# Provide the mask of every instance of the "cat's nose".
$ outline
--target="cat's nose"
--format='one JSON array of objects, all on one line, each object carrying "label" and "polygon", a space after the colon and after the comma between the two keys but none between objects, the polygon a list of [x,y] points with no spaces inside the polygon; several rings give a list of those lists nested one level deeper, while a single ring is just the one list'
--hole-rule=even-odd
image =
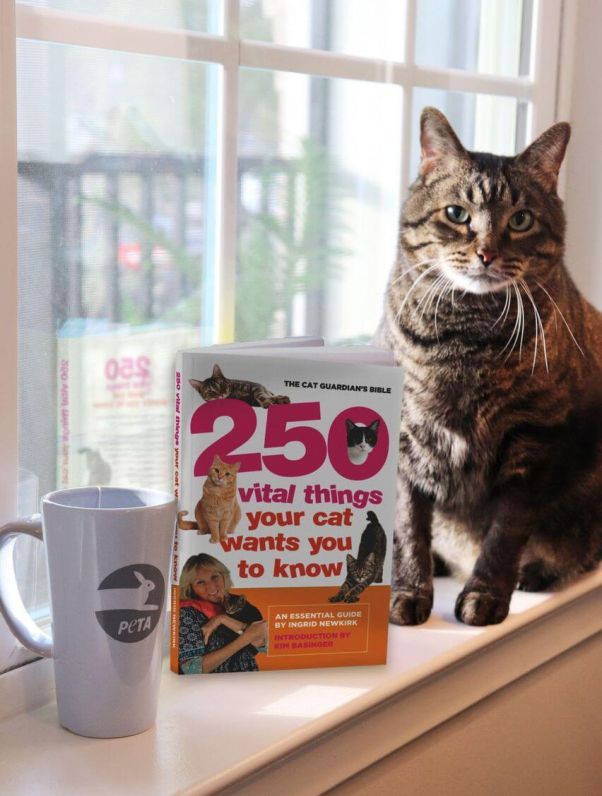
[{"label": "cat's nose", "polygon": [[494,260],[498,258],[499,255],[498,252],[491,249],[480,248],[477,252],[477,255],[485,267],[487,267],[492,264]]}]

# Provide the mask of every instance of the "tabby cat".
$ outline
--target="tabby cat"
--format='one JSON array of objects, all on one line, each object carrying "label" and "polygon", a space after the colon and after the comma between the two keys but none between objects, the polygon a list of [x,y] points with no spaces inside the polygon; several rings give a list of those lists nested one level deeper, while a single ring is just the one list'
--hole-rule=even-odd
[{"label": "tabby cat", "polygon": [[369,586],[373,583],[382,583],[384,562],[386,555],[386,535],[374,512],[370,511],[367,514],[368,524],[362,534],[357,559],[348,554],[346,558],[347,568],[347,578],[337,594],[327,599],[332,603],[353,603],[359,601],[359,595]]},{"label": "tabby cat", "polygon": [[377,342],[393,351],[406,373],[400,439],[399,505],[396,525],[391,620],[399,624],[418,624],[428,619],[433,603],[432,550],[445,560],[454,574],[468,579],[456,602],[456,618],[473,626],[499,622],[506,617],[514,587],[532,592],[553,587],[596,566],[602,555],[602,317],[580,294],[564,266],[565,216],[556,188],[557,177],[571,133],[568,123],[555,124],[516,158],[466,151],[442,113],[429,107],[421,115],[421,169],[402,212],[398,260],[389,280]]},{"label": "tabby cat", "polygon": [[212,376],[202,381],[194,379],[189,380],[190,385],[200,394],[204,401],[211,401],[222,398],[233,398],[244,402],[251,406],[265,408],[275,404],[289,404],[290,400],[287,396],[275,395],[262,385],[254,382],[226,378],[217,363],[213,369]]},{"label": "tabby cat", "polygon": [[237,500],[237,480],[236,475],[242,462],[227,464],[216,454],[203,487],[203,494],[195,509],[195,522],[182,519],[189,513],[185,511],[178,512],[178,527],[182,530],[197,530],[198,535],[211,533],[210,543],[214,544],[226,539],[228,534],[232,534],[241,518],[241,510]]}]

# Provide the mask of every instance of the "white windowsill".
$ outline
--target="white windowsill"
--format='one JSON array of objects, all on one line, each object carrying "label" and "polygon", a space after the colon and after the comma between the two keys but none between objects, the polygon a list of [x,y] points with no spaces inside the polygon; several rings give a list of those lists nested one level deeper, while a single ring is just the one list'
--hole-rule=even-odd
[{"label": "white windowsill", "polygon": [[0,677],[0,701],[6,711],[8,699],[16,710],[27,693],[46,687],[46,703],[16,714],[0,723],[1,774],[0,791],[16,796],[47,793],[125,796],[211,795],[246,796],[316,796],[601,630],[602,568],[554,594],[514,593],[511,616],[502,624],[483,629],[469,628],[453,620],[453,603],[461,586],[449,579],[437,579],[434,616],[420,628],[391,627],[387,666],[231,674],[224,677],[178,677],[165,670],[157,726],[132,738],[99,741],[79,737],[59,728],[51,689],[51,662],[40,661]]}]

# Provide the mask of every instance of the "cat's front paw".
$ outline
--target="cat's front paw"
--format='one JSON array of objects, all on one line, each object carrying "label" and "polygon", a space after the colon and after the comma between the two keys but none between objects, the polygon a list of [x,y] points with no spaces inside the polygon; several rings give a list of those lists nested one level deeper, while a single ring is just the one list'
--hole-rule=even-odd
[{"label": "cat's front paw", "polygon": [[390,609],[390,621],[395,624],[402,625],[417,625],[426,622],[430,615],[433,603],[433,591],[407,590],[395,590],[391,592]]},{"label": "cat's front paw", "polygon": [[469,625],[481,626],[500,623],[507,617],[509,609],[509,597],[497,591],[482,591],[466,588],[458,596],[455,607],[455,615],[457,619]]},{"label": "cat's front paw", "polygon": [[328,602],[331,603],[338,603],[342,602],[342,598],[338,594],[328,598]]}]

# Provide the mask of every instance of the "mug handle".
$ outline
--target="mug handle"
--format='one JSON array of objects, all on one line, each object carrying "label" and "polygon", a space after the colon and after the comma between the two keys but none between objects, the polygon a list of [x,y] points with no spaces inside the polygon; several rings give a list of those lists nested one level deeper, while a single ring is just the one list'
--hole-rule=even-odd
[{"label": "mug handle", "polygon": [[0,530],[0,611],[4,617],[9,628],[15,637],[26,647],[38,655],[45,657],[53,657],[53,643],[51,638],[38,628],[27,612],[20,595],[18,588],[15,573],[13,552],[18,534],[25,534],[42,541],[43,537],[41,514],[33,514],[18,519],[3,526]]}]

